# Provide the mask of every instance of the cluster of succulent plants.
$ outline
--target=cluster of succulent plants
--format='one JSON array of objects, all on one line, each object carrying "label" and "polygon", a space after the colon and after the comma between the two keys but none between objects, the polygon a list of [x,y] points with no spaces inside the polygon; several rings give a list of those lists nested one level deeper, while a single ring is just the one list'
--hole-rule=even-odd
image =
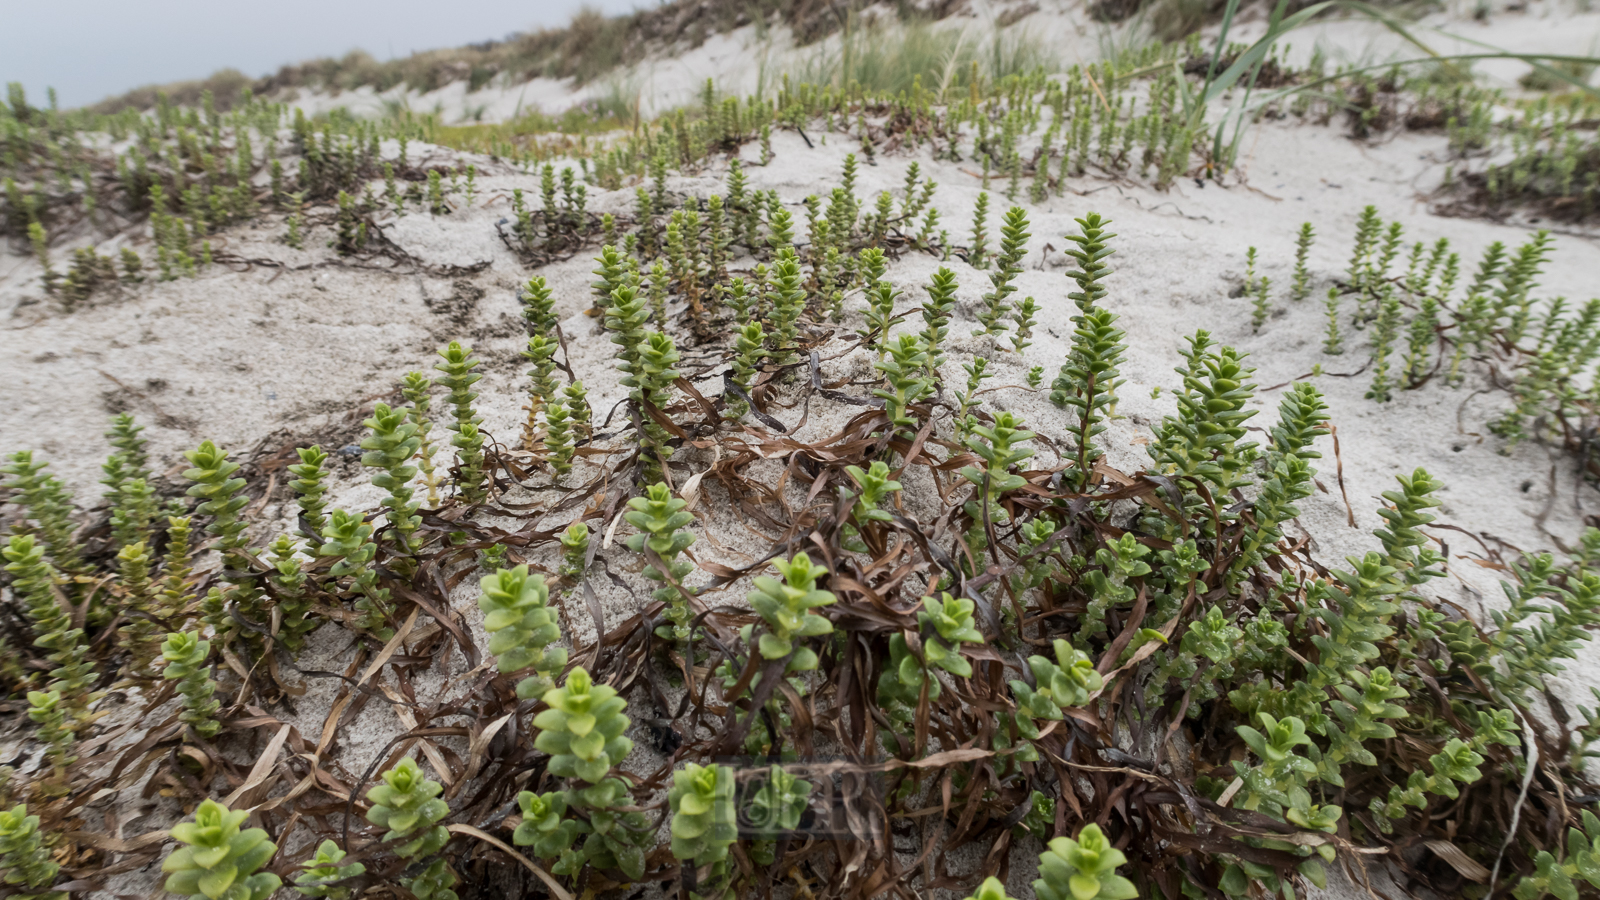
[{"label": "cluster of succulent plants", "polygon": [[[1600,355],[1600,299],[1577,305],[1562,297],[1540,297],[1537,287],[1552,253],[1552,233],[1538,230],[1514,250],[1499,241],[1491,242],[1469,273],[1448,238],[1406,243],[1404,226],[1397,221],[1385,225],[1376,206],[1367,206],[1359,216],[1348,269],[1326,289],[1324,353],[1332,357],[1358,351],[1368,354],[1369,398],[1384,403],[1407,391],[1485,386],[1504,398],[1501,411],[1486,423],[1488,431],[1503,439],[1501,451],[1508,453],[1520,442],[1531,438],[1549,441],[1581,457],[1581,466],[1593,476],[1589,435],[1597,419],[1593,364]],[[1292,303],[1309,296],[1313,277],[1303,262],[1312,235],[1308,222],[1297,240],[1294,284],[1286,299]],[[1351,338],[1364,332],[1371,337],[1363,346],[1353,346]]]},{"label": "cluster of succulent plants", "polygon": [[[1446,105],[1447,126],[1453,158],[1440,193],[1451,203],[1499,215],[1520,206],[1561,220],[1591,220],[1600,208],[1600,144],[1586,124],[1600,109],[1600,101],[1590,89],[1564,98],[1547,93],[1530,99],[1508,100],[1502,92],[1466,86]],[[1569,87],[1558,78],[1572,79],[1576,73],[1559,71],[1572,65],[1570,61],[1538,66],[1530,76],[1555,76],[1547,87]]]},{"label": "cluster of succulent plants", "polygon": [[[531,873],[548,892],[593,897],[667,879],[698,897],[765,896],[779,879],[860,897],[925,881],[896,841],[944,819],[985,852],[980,869],[935,877],[1002,900],[999,859],[1019,840],[1039,856],[1040,898],[1293,894],[1347,850],[1382,851],[1447,840],[1465,858],[1515,874],[1517,896],[1568,895],[1594,871],[1599,828],[1567,799],[1591,792],[1571,735],[1526,728],[1531,705],[1600,619],[1600,531],[1566,561],[1534,554],[1510,567],[1508,610],[1477,623],[1420,590],[1444,571],[1429,528],[1439,483],[1419,469],[1384,496],[1374,550],[1340,563],[1316,558],[1285,531],[1312,492],[1328,408],[1312,384],[1290,385],[1265,431],[1249,427],[1256,390],[1246,356],[1198,331],[1180,354],[1176,412],[1160,423],[1141,472],[1118,472],[1105,453],[1128,347],[1109,302],[1115,234],[1092,212],[1065,239],[1074,267],[1053,294],[1012,300],[1031,237],[1026,209],[1091,169],[1168,184],[1201,160],[1226,168],[1183,69],[1193,44],[1162,45],[1064,74],[964,80],[966,96],[917,87],[896,96],[786,81],[774,98],[717,98],[547,166],[544,149],[505,147],[542,202],[515,193],[501,235],[531,264],[596,251],[592,314],[614,345],[626,399],[604,426],[576,376],[551,287],[536,275],[521,292],[531,372],[513,387],[456,341],[365,417],[360,460],[385,498],[371,511],[331,506],[326,452],[300,447],[285,479],[297,520],[287,535],[254,534],[263,477],[209,441],[188,453],[183,486],[160,481],[131,418],[114,422],[105,480],[111,550],[85,540],[72,497],[26,450],[4,467],[16,531],[3,548],[27,666],[0,667],[4,689],[25,700],[46,760],[11,790],[30,806],[0,815],[6,879],[44,897],[61,878],[41,847],[86,852],[77,807],[103,785],[77,754],[138,771],[195,810],[163,864],[172,893],[263,900],[286,878],[304,896],[343,898],[388,883],[425,900]],[[64,232],[85,202],[56,157],[89,166],[83,194],[149,217],[161,278],[199,271],[212,231],[272,209],[299,228],[326,228],[339,255],[381,252],[381,214],[452,214],[477,200],[479,170],[414,166],[407,139],[438,136],[427,123],[317,120],[253,98],[226,113],[161,106],[156,115],[90,122],[12,102],[5,232],[32,240],[52,289],[79,300],[112,276],[96,258],[55,276],[47,227]],[[1373,209],[1363,217],[1348,277],[1332,289],[1329,348],[1371,325],[1374,399],[1463,376],[1467,360],[1498,353],[1518,359],[1508,438],[1588,416],[1599,313],[1532,299],[1549,239],[1491,251],[1459,301],[1460,262],[1445,243],[1411,245]],[[1008,342],[1063,411],[1061,423],[1029,423],[993,401],[984,357],[965,362],[965,391],[947,373],[960,259],[987,277],[977,330]],[[751,187],[738,153],[784,129],[848,145],[837,187],[793,202]],[[939,226],[935,183],[912,164],[897,189],[858,196],[863,164],[902,146],[983,170],[972,240],[958,247]],[[407,726],[364,767],[333,764],[342,718],[383,706]],[[131,747],[93,741],[102,692],[116,684],[118,703],[177,698]],[[1318,287],[1304,227],[1291,277],[1248,276],[1259,329],[1270,329],[1274,292],[1300,303]],[[321,742],[286,725],[299,672],[341,685]],[[805,443],[781,420],[793,405],[827,400],[860,407],[836,435]],[[528,398],[520,442],[487,434],[476,401],[490,387]],[[1065,358],[1027,354],[1038,311],[1073,303]],[[93,126],[133,138],[112,176],[74,136]],[[347,672],[300,668],[320,629],[351,648]],[[888,263],[913,252],[944,262],[920,289],[894,284]],[[732,566],[714,539],[736,521],[769,546]],[[613,191],[638,178],[631,217],[588,212],[590,189]],[[871,384],[834,383],[827,342],[861,358]],[[837,780],[876,788],[866,807],[834,809],[821,796]],[[602,574],[637,611],[610,621],[594,592]],[[484,641],[451,591],[476,576]],[[722,192],[701,198],[672,172],[725,173]],[[1467,889],[1460,868],[1430,878],[1443,891]],[[773,488],[760,460],[785,460],[786,485]],[[1508,797],[1503,786],[1537,765],[1543,777]],[[989,191],[1012,203],[989,235]],[[241,796],[233,813],[211,796],[219,783]],[[286,759],[256,775],[266,741]],[[306,849],[267,871],[279,844]],[[240,190],[265,169],[269,194]]]}]

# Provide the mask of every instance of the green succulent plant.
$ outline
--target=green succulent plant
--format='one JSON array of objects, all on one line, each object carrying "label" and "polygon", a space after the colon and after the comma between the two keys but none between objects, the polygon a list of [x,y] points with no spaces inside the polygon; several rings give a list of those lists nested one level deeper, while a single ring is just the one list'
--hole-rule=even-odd
[{"label": "green succulent plant", "polygon": [[260,828],[239,829],[250,814],[245,811],[232,811],[209,798],[196,809],[193,821],[172,826],[171,836],[183,846],[168,855],[161,865],[167,876],[164,886],[166,892],[188,896],[196,900],[266,900],[282,885],[278,875],[259,871],[276,853],[277,847]]},{"label": "green succulent plant", "polygon": [[613,767],[621,762],[632,749],[632,741],[624,736],[630,721],[625,713],[626,703],[611,686],[594,684],[586,670],[579,666],[571,671],[563,685],[546,693],[542,699],[548,708],[535,717],[533,725],[540,730],[534,746],[552,757],[547,769],[556,776],[580,779],[592,785],[601,783]]},{"label": "green succulent plant", "polygon": [[1032,883],[1039,900],[1131,900],[1139,895],[1137,888],[1115,870],[1127,862],[1125,855],[1114,848],[1096,824],[1090,823],[1082,828],[1076,838],[1059,837],[1050,841],[1047,849],[1040,857],[1039,871],[1041,877]]},{"label": "green succulent plant", "polygon": [[455,900],[454,886],[456,878],[442,858],[431,859],[449,840],[449,831],[440,823],[450,812],[448,804],[438,796],[444,791],[442,785],[428,778],[413,759],[405,757],[395,767],[381,774],[383,783],[369,790],[365,796],[372,805],[366,814],[366,820],[385,831],[383,840],[400,859],[427,864],[423,872],[401,880],[401,884],[422,900]]},{"label": "green succulent plant", "polygon": [[269,564],[272,571],[268,580],[273,586],[280,615],[278,637],[290,651],[297,651],[304,646],[306,636],[322,623],[310,614],[314,605],[308,586],[308,577],[304,570],[297,543],[290,535],[281,535],[267,548],[271,555]]},{"label": "green succulent plant", "polygon": [[47,463],[35,459],[31,451],[18,451],[10,456],[0,472],[12,477],[3,484],[26,511],[27,517],[37,524],[39,539],[51,564],[68,578],[90,572],[83,559],[82,551],[74,538],[76,527],[72,520],[72,503],[60,479],[45,474]]},{"label": "green succulent plant", "polygon": [[[422,481],[427,490],[427,504],[431,509],[440,505],[439,487],[443,483],[434,463],[435,448],[432,441],[432,421],[428,418],[432,406],[431,390],[434,382],[423,372],[413,371],[403,375],[401,393],[410,406],[406,409],[410,422],[416,426],[415,436],[421,441],[415,457]],[[313,532],[320,533],[320,525],[314,525]]]},{"label": "green succulent plant", "polygon": [[985,879],[974,893],[967,898],[967,900],[1011,900],[1006,892],[1004,883],[992,876]]},{"label": "green succulent plant", "polygon": [[898,704],[904,708],[915,709],[925,687],[929,701],[937,700],[943,694],[939,679],[930,675],[931,669],[940,669],[958,677],[971,677],[971,665],[960,652],[962,643],[983,643],[983,636],[974,626],[973,613],[976,605],[967,598],[953,598],[947,593],[936,597],[924,597],[918,619],[923,635],[921,660],[912,653],[903,633],[890,635],[890,657],[881,672],[877,686],[880,704],[887,706]]},{"label": "green succulent plant", "polygon": [[354,895],[354,888],[335,884],[365,874],[366,866],[359,862],[339,865],[347,855],[333,840],[324,840],[318,847],[316,853],[306,862],[300,875],[294,879],[294,890],[303,896],[333,900],[347,900]]},{"label": "green succulent plant", "polygon": [[287,467],[288,472],[296,478],[288,483],[296,495],[301,517],[314,534],[320,534],[326,522],[325,480],[328,474],[325,464],[328,457],[317,444],[307,448],[297,448],[296,452],[301,462]]},{"label": "green succulent plant", "polygon": [[751,858],[763,865],[772,865],[775,839],[792,832],[800,826],[814,787],[811,783],[797,778],[778,765],[772,765],[768,778],[759,786],[750,798],[748,806],[741,806],[741,815],[746,822],[748,831],[755,836],[750,849]]},{"label": "green succulent plant", "polygon": [[576,442],[585,442],[593,438],[592,411],[587,399],[587,392],[582,382],[574,380],[562,391],[571,420]]},{"label": "green succulent plant", "polygon": [[124,545],[118,554],[118,567],[122,585],[124,616],[128,621],[119,632],[119,642],[130,654],[130,668],[141,673],[145,672],[156,654],[157,616],[154,588],[150,577],[151,559],[146,542],[141,541]]},{"label": "green succulent plant", "polygon": [[471,389],[483,376],[473,371],[482,361],[473,358],[471,349],[453,341],[437,354],[442,358],[433,368],[441,373],[434,382],[450,391],[447,398],[453,409],[455,423],[449,428],[456,433],[451,442],[458,450],[457,488],[467,502],[480,502],[486,494],[486,475],[483,468],[482,437],[478,429],[481,420],[474,411],[473,402],[479,395]]},{"label": "green succulent plant", "polygon": [[13,576],[13,592],[27,604],[26,611],[35,631],[35,645],[49,651],[49,659],[56,666],[51,672],[50,690],[58,692],[71,721],[76,722],[87,719],[89,706],[95,697],[90,690],[96,679],[95,666],[89,655],[90,648],[82,629],[72,627],[72,618],[56,599],[55,590],[59,575],[46,558],[44,547],[30,533],[11,536],[0,552],[6,561],[5,570]]},{"label": "green succulent plant", "polygon": [[[262,597],[251,562],[245,554],[247,524],[239,515],[250,499],[242,492],[246,480],[234,476],[241,466],[227,459],[227,452],[219,449],[210,441],[205,441],[195,450],[184,453],[192,466],[183,473],[184,478],[193,483],[186,493],[202,501],[195,507],[195,513],[212,516],[212,521],[206,530],[218,537],[217,546],[222,555],[223,577],[231,585],[223,597],[247,619],[260,622],[265,617],[261,602]],[[221,641],[230,641],[236,632],[234,622],[219,610],[212,610],[206,618]]]},{"label": "green succulent plant", "polygon": [[793,362],[796,355],[799,318],[804,309],[806,297],[800,265],[791,247],[786,246],[779,253],[773,268],[767,301],[772,311],[769,338],[770,358],[775,365],[784,366]]},{"label": "green succulent plant", "polygon": [[[752,319],[736,332],[734,347],[734,360],[729,377],[731,382],[747,395],[753,386],[753,380],[767,352],[765,348],[767,337],[760,321]],[[735,417],[742,417],[748,410],[748,403],[743,399],[735,397],[728,400],[729,410]]]},{"label": "green succulent plant", "polygon": [[519,296],[522,307],[522,315],[530,334],[550,334],[557,326],[559,321],[555,308],[553,293],[543,276],[533,276],[527,282]]},{"label": "green succulent plant", "polygon": [[[992,289],[983,295],[984,307],[976,316],[983,327],[973,333],[981,335],[996,335],[1008,330],[1004,322],[1011,310],[1010,295],[1018,289],[1013,282],[1021,272],[1021,262],[1027,251],[1027,242],[1030,237],[1026,212],[1020,207],[1013,206],[1007,211],[1001,231],[1001,251],[994,261],[994,266],[989,273]],[[980,194],[980,204],[985,198]]]},{"label": "green succulent plant", "polygon": [[561,398],[555,398],[545,408],[546,429],[543,444],[544,455],[553,472],[553,481],[559,484],[571,470],[574,453],[572,430],[572,420],[566,402]]},{"label": "green succulent plant", "polygon": [[933,392],[933,380],[927,376],[927,355],[921,340],[917,336],[902,334],[888,346],[888,358],[876,361],[873,366],[884,374],[888,387],[873,390],[873,394],[884,400],[885,413],[892,428],[915,428],[917,421],[907,408]]},{"label": "green succulent plant", "polygon": [[945,362],[941,351],[949,331],[949,323],[955,311],[957,282],[955,274],[947,268],[941,266],[933,275],[929,285],[925,288],[929,298],[922,306],[923,331],[919,334],[927,355],[927,370],[930,377],[939,378],[939,367]]},{"label": "green succulent plant", "polygon": [[698,884],[694,893],[698,897],[721,898],[729,878],[728,863],[729,849],[737,838],[734,771],[723,765],[700,766],[690,762],[684,768],[673,773],[673,782],[668,795],[672,816],[670,828],[672,854],[676,858],[708,872]]},{"label": "green succulent plant", "polygon": [[39,816],[28,814],[26,805],[21,804],[0,812],[0,868],[4,873],[2,881],[18,892],[11,895],[22,900],[67,900],[66,892],[42,890],[55,881],[60,867],[52,858],[44,843]]},{"label": "green succulent plant", "polygon": [[336,508],[331,514],[323,532],[324,542],[317,551],[319,556],[338,558],[328,573],[334,578],[350,577],[352,590],[360,594],[355,606],[362,615],[356,626],[370,632],[382,640],[388,640],[394,633],[390,626],[389,591],[378,584],[378,575],[371,565],[377,551],[377,545],[371,541],[373,526],[357,515]]},{"label": "green succulent plant", "polygon": [[1020,475],[1011,473],[1010,468],[1033,456],[1033,451],[1016,446],[1034,439],[1035,433],[1021,429],[1021,420],[1007,410],[997,415],[992,426],[975,426],[964,444],[985,462],[984,467],[966,466],[958,474],[978,489],[977,498],[966,505],[965,510],[973,520],[975,529],[981,531],[985,515],[996,526],[1010,522],[1010,513],[997,501],[1006,493],[1022,487],[1027,481]]},{"label": "green succulent plant", "polygon": [[190,632],[170,633],[161,647],[161,655],[166,664],[162,674],[165,679],[178,682],[177,689],[182,698],[183,709],[178,718],[203,739],[211,739],[222,727],[215,717],[220,705],[213,697],[217,683],[209,676],[208,665],[211,643]]},{"label": "green succulent plant", "polygon": [[575,521],[557,537],[562,547],[562,561],[560,574],[564,583],[574,588],[583,577],[586,569],[590,540],[590,532],[587,524],[581,521]]},{"label": "green succulent plant", "polygon": [[481,579],[482,592],[478,604],[485,614],[484,629],[490,633],[489,652],[497,657],[497,668],[503,675],[532,669],[532,674],[518,682],[516,690],[520,699],[537,699],[552,687],[554,678],[566,664],[568,654],[564,648],[550,646],[562,638],[554,611],[547,605],[548,593],[542,574],[529,574],[526,564],[511,570],[501,569]]},{"label": "green succulent plant", "polygon": [[816,587],[817,578],[828,574],[827,568],[813,565],[806,553],[798,553],[791,560],[774,562],[782,581],[763,574],[754,580],[755,589],[747,595],[749,604],[763,620],[764,626],[757,645],[761,656],[768,661],[791,657],[786,672],[809,671],[816,668],[818,660],[816,653],[808,647],[796,646],[798,639],[832,634],[832,624],[825,618],[810,611],[836,602],[835,594]]},{"label": "green succulent plant", "polygon": [[1089,656],[1064,640],[1056,639],[1052,644],[1055,660],[1038,655],[1030,656],[1027,661],[1036,686],[1032,688],[1023,680],[1011,680],[1010,685],[1018,706],[1016,720],[1022,736],[1031,740],[1037,740],[1040,734],[1033,720],[1059,720],[1063,718],[1062,710],[1087,704],[1091,694],[1101,689],[1103,680]]},{"label": "green succulent plant", "polygon": [[568,852],[582,832],[582,821],[568,816],[568,799],[565,791],[553,791],[540,794],[522,790],[517,797],[522,820],[513,833],[513,843],[518,846],[531,848],[534,855],[544,860],[556,859]]},{"label": "green succulent plant", "polygon": [[27,716],[37,727],[37,738],[46,746],[46,756],[51,766],[51,776],[40,786],[45,795],[58,796],[67,793],[70,788],[67,769],[77,758],[72,754],[76,738],[68,707],[57,690],[44,691],[29,691],[26,696],[29,704]]},{"label": "green succulent plant", "polygon": [[646,481],[660,480],[662,469],[671,457],[672,449],[667,442],[670,435],[644,408],[644,403],[664,413],[669,404],[673,385],[679,374],[675,366],[681,357],[671,338],[659,332],[651,331],[646,334],[644,343],[638,347],[636,361],[625,367],[626,375],[621,383],[630,389],[630,398],[640,405],[641,431],[639,437]]},{"label": "green succulent plant", "polygon": [[695,569],[691,561],[679,559],[680,555],[695,542],[695,535],[682,529],[693,521],[693,516],[685,510],[688,501],[673,497],[665,484],[657,483],[648,488],[645,496],[629,500],[625,520],[642,532],[627,538],[628,549],[641,554],[647,549],[657,555],[666,569],[665,573],[651,564],[643,570],[644,577],[664,584],[654,592],[654,598],[665,605],[664,615],[669,624],[658,629],[658,634],[665,639],[683,642],[691,640],[689,594],[682,581]]},{"label": "green succulent plant", "polygon": [[419,470],[409,462],[419,451],[421,440],[417,435],[418,427],[409,417],[406,409],[394,409],[381,402],[375,405],[373,416],[362,423],[371,433],[360,442],[362,465],[381,470],[370,479],[372,484],[387,491],[388,495],[381,503],[397,536],[397,541],[403,553],[415,553],[421,543],[415,536],[422,519],[415,514],[420,504],[413,500],[414,492],[410,485]]}]

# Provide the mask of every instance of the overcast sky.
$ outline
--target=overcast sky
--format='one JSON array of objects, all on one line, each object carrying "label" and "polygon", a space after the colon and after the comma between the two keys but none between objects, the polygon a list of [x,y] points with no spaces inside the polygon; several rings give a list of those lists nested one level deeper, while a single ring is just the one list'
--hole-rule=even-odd
[{"label": "overcast sky", "polygon": [[362,49],[379,59],[404,56],[416,51],[496,39],[515,32],[565,24],[580,7],[589,6],[614,15],[656,0],[513,0],[389,0],[379,3],[344,0],[276,0],[270,4],[192,0],[13,0],[5,4],[4,26],[0,28],[0,82],[22,81],[33,101],[43,105],[46,87],[54,86],[64,107],[82,106],[142,85],[201,78],[221,68],[234,67],[253,77],[275,71],[280,65]]}]

